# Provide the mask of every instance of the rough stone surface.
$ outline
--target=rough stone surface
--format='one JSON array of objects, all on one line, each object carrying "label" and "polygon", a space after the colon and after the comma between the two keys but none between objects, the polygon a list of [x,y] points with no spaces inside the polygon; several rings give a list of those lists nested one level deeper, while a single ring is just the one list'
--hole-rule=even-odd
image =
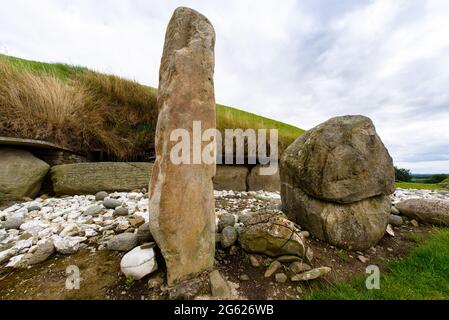
[{"label": "rough stone surface", "polygon": [[293,276],[290,280],[294,282],[314,280],[324,276],[330,272],[331,272],[331,268],[325,267],[321,267]]},{"label": "rough stone surface", "polygon": [[286,274],[284,273],[278,273],[275,275],[275,279],[277,283],[284,283],[288,281],[288,278]]},{"label": "rough stone surface", "polygon": [[129,214],[129,212],[128,208],[124,207],[118,207],[114,210],[113,215],[116,216],[128,216]]},{"label": "rough stone surface", "polygon": [[[174,164],[171,158],[171,151],[179,142],[170,139],[173,130],[183,128],[193,137],[194,121],[201,121],[201,133],[216,126],[216,109],[213,83],[215,34],[214,30],[208,19],[194,10],[182,7],[175,10],[167,29],[163,54],[160,70],[160,79],[157,102],[159,113],[155,142],[156,146],[156,157],[149,189],[150,209],[150,226],[151,232],[163,255],[167,266],[167,276],[169,285],[194,277],[195,275],[212,267],[214,263],[215,247],[215,204],[212,180],[215,174],[215,158],[209,165],[194,157],[193,146],[189,142],[190,161],[202,164]],[[199,142],[201,151],[213,142]]]},{"label": "rough stone surface", "polygon": [[21,264],[20,267],[26,267],[30,265],[34,265],[43,262],[49,258],[55,251],[54,243],[50,240],[44,240],[37,244],[37,245],[36,249],[31,253],[29,252],[24,255],[21,260]]},{"label": "rough stone surface", "polygon": [[400,213],[398,209],[394,206],[392,206],[391,211],[392,214],[395,215],[400,215]]},{"label": "rough stone surface", "polygon": [[287,255],[283,256],[281,256],[277,258],[278,261],[282,263],[289,263],[298,261],[302,261],[302,259],[297,256]]},{"label": "rough stone surface", "polygon": [[322,201],[309,196],[299,188],[289,189],[283,193],[284,211],[289,213],[289,218],[296,222],[316,237],[333,245],[351,250],[364,250],[369,248],[376,244],[384,235],[388,222],[391,210],[391,201],[389,197],[384,196],[380,196],[360,201],[350,204],[340,204]]},{"label": "rough stone surface", "polygon": [[302,262],[297,261],[292,263],[291,263],[289,267],[290,271],[296,274],[298,274],[302,273],[306,271],[310,271],[312,269],[310,265],[307,264]]},{"label": "rough stone surface", "polygon": [[449,201],[445,200],[427,199],[409,199],[396,204],[396,208],[399,210],[401,214],[410,218],[423,222],[434,224],[436,225],[449,226]]},{"label": "rough stone surface", "polygon": [[105,208],[110,209],[115,209],[123,204],[122,203],[120,200],[109,198],[105,198],[107,199],[104,199],[103,203],[102,203]]},{"label": "rough stone surface", "polygon": [[140,246],[129,252],[123,257],[120,264],[121,270],[125,275],[127,277],[131,277],[136,280],[140,280],[147,275],[152,273],[158,269],[158,266],[155,257],[154,249],[150,246]]},{"label": "rough stone surface", "polygon": [[221,190],[247,191],[247,177],[249,173],[248,168],[244,166],[232,165],[219,165],[217,167],[216,174],[213,180],[214,188],[216,190],[223,191]]},{"label": "rough stone surface", "polygon": [[80,242],[81,243],[87,240],[87,238],[85,237],[66,237],[54,236],[52,237],[53,243],[55,248],[58,253],[65,254],[67,255],[75,253],[79,250],[80,246]]},{"label": "rough stone surface", "polygon": [[259,268],[261,265],[258,258],[257,257],[253,255],[249,255],[250,262],[253,267],[255,268]]},{"label": "rough stone surface", "polygon": [[389,224],[393,225],[391,226],[399,227],[403,225],[403,218],[400,216],[392,214],[389,218]]},{"label": "rough stone surface", "polygon": [[89,207],[87,210],[86,209],[83,213],[84,216],[94,216],[100,213],[104,208],[101,206],[97,205]]},{"label": "rough stone surface", "polygon": [[253,168],[248,176],[247,181],[249,191],[257,191],[262,190],[274,192],[281,190],[281,183],[280,178],[279,169],[276,174],[272,175],[261,175],[260,172],[261,167],[262,166],[258,165]]},{"label": "rough stone surface", "polygon": [[275,257],[286,255],[296,255],[302,257],[306,257],[309,250],[305,247],[304,241],[295,225],[290,221],[280,212],[272,210],[265,210],[252,215],[245,220],[245,225],[240,233],[239,242],[244,250],[251,253],[259,253]]},{"label": "rough stone surface", "polygon": [[38,194],[45,176],[50,168],[48,164],[35,157],[28,151],[12,149],[8,149],[0,148],[0,202],[7,200],[19,199],[26,197],[33,198]]},{"label": "rough stone surface", "polygon": [[146,188],[151,175],[152,167],[152,163],[120,163],[116,162],[112,163],[106,162],[100,163],[83,163],[55,166],[51,168],[51,176],[55,193],[63,195],[95,194],[101,191],[109,192],[122,191],[130,191],[138,189]]},{"label": "rough stone surface", "polygon": [[129,220],[129,224],[134,228],[138,228],[144,224],[145,224],[145,219],[141,216],[134,216]]},{"label": "rough stone surface", "polygon": [[11,217],[5,221],[2,225],[3,228],[7,230],[14,229],[19,229],[20,227],[24,222],[22,218],[20,217]]},{"label": "rough stone surface", "polygon": [[392,159],[376,132],[372,120],[363,116],[344,116],[334,118],[308,131],[287,148],[281,159],[280,169],[282,182],[281,191],[283,210],[291,220],[296,222],[316,237],[337,246],[350,250],[365,250],[376,244],[384,235],[391,211],[391,201],[389,197],[395,190],[395,177]]},{"label": "rough stone surface", "polygon": [[137,246],[138,244],[138,239],[136,234],[128,233],[125,233],[114,236],[107,242],[107,247],[109,250],[126,252],[131,250]]},{"label": "rough stone surface", "polygon": [[236,222],[235,216],[232,214],[226,214],[221,217],[220,218],[218,224],[218,232],[222,232],[223,230],[224,229],[229,226],[230,227],[234,227],[234,226]]},{"label": "rough stone surface", "polygon": [[96,201],[102,201],[110,195],[108,193],[104,191],[99,191],[101,192],[96,193],[95,198]]},{"label": "rough stone surface", "polygon": [[154,241],[153,237],[150,230],[150,226],[149,223],[145,223],[138,228],[137,235],[138,240],[139,244],[142,244],[152,242]]},{"label": "rough stone surface", "polygon": [[267,269],[264,275],[265,278],[269,278],[270,277],[278,271],[282,266],[282,264],[278,261],[276,260],[272,262]]},{"label": "rough stone surface", "polygon": [[180,283],[174,286],[169,288],[169,297],[168,295],[169,300],[192,300],[196,298],[201,292],[201,291],[205,289],[203,278],[199,277],[200,278],[194,278]]},{"label": "rough stone surface", "polygon": [[230,297],[231,293],[229,286],[227,282],[222,276],[218,270],[214,270],[214,271],[210,273],[210,283],[212,296],[216,298],[225,299]]},{"label": "rough stone surface", "polygon": [[308,131],[287,148],[281,159],[281,177],[284,188],[292,188],[299,187],[308,195],[318,199],[342,203],[351,203],[373,197],[392,194],[395,190],[395,177],[392,159],[379,137],[371,120],[363,116],[345,116],[333,118]]},{"label": "rough stone surface", "polygon": [[37,205],[32,205],[34,206],[31,206],[27,208],[28,212],[39,211],[41,210],[41,207]]},{"label": "rough stone surface", "polygon": [[225,249],[230,247],[234,245],[238,238],[238,234],[236,229],[233,227],[229,226],[224,229],[223,229],[221,237],[221,246]]}]

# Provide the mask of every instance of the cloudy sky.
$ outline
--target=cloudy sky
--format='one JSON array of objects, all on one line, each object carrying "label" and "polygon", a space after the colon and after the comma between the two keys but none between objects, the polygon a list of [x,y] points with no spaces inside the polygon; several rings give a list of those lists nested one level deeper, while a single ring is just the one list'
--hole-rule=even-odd
[{"label": "cloudy sky", "polygon": [[217,102],[229,105],[308,129],[334,116],[349,114],[362,114],[371,117],[397,165],[408,168],[417,173],[449,172],[449,1],[445,0],[253,0],[201,1],[147,0],[0,0],[0,52],[29,59],[52,62],[63,62],[85,66],[95,70],[119,75],[156,87],[158,83],[158,71],[166,25],[174,9],[179,6],[188,6],[199,10],[211,20],[217,32],[215,81]]}]

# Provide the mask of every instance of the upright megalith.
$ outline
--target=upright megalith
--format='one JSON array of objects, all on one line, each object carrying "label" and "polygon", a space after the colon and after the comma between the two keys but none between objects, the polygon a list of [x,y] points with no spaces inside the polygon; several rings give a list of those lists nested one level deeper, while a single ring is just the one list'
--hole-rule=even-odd
[{"label": "upright megalith", "polygon": [[[197,274],[212,267],[214,262],[215,246],[215,202],[213,192],[213,179],[216,167],[214,158],[206,163],[195,158],[195,151],[199,146],[203,151],[211,143],[196,139],[198,134],[197,124],[201,123],[200,134],[216,127],[215,101],[213,76],[214,72],[214,56],[215,34],[213,27],[207,18],[192,9],[182,7],[175,10],[167,29],[163,54],[160,70],[160,79],[157,104],[159,113],[156,135],[156,159],[151,178],[149,195],[150,203],[150,230],[160,248],[166,262],[169,286],[193,277]],[[190,142],[188,148],[183,150],[192,161],[180,162],[171,158],[174,148],[179,142],[172,139],[173,132],[180,129],[189,135]]]}]

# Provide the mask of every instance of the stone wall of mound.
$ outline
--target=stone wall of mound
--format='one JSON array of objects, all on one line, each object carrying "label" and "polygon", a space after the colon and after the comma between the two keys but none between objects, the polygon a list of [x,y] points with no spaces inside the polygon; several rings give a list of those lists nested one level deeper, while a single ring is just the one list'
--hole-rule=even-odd
[{"label": "stone wall of mound", "polygon": [[[0,150],[1,173],[2,179],[0,191],[0,202],[36,197],[38,194],[63,195],[92,194],[101,191],[129,191],[147,189],[152,169],[152,163],[136,162],[131,163],[113,162],[89,162],[90,159],[79,155],[68,150],[43,148],[38,148],[31,146],[22,146],[18,147],[2,146]],[[271,176],[260,175],[260,165],[218,165],[214,182],[214,189],[220,191],[226,190],[241,191],[257,191],[261,190],[275,192],[280,190],[280,182],[279,173]]]}]

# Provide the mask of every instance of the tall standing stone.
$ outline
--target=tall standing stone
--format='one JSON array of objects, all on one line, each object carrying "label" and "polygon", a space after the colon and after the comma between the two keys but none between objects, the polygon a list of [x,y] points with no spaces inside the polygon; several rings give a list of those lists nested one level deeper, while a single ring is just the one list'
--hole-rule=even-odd
[{"label": "tall standing stone", "polygon": [[[171,161],[170,156],[172,149],[179,141],[171,141],[170,136],[174,129],[185,129],[193,137],[193,121],[201,121],[201,131],[216,128],[215,102],[213,77],[214,71],[214,56],[215,34],[213,27],[207,18],[192,9],[182,7],[175,10],[167,29],[164,50],[160,70],[160,79],[158,95],[158,103],[159,114],[156,135],[156,158],[150,184],[150,229],[165,259],[168,275],[168,284],[173,285],[179,282],[193,277],[197,274],[212,267],[214,262],[215,246],[215,202],[213,192],[213,179],[216,168],[215,164],[176,164]],[[190,142],[190,156],[193,163],[194,147]],[[203,148],[211,142],[201,142]]]}]

